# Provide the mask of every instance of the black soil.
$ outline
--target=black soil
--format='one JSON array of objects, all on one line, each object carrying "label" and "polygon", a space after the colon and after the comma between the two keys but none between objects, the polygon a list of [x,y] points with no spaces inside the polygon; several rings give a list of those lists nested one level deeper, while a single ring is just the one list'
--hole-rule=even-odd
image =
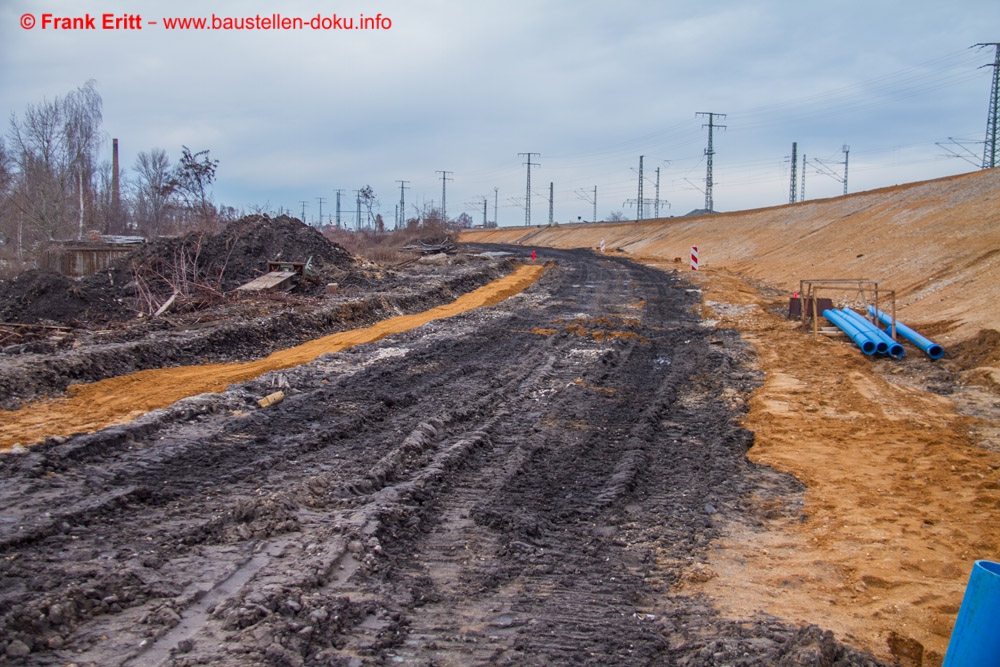
[{"label": "black soil", "polygon": [[[502,303],[343,352],[212,395],[199,396],[98,433],[54,440],[0,459],[0,651],[0,663],[35,665],[494,665],[872,666],[881,664],[815,626],[796,626],[762,614],[739,622],[723,619],[709,601],[673,586],[702,572],[702,563],[726,522],[759,523],[751,494],[769,494],[795,512],[803,488],[792,478],[750,463],[744,455],[754,437],[738,425],[743,397],[760,382],[737,332],[703,327],[697,315],[697,295],[677,276],[586,252],[540,251],[558,263],[534,287]],[[285,402],[261,409],[255,400],[281,387]]]}]

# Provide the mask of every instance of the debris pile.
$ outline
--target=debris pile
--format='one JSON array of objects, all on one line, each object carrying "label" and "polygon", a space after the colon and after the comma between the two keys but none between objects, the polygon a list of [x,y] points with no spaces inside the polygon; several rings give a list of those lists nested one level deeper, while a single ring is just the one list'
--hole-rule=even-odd
[{"label": "debris pile", "polygon": [[156,295],[186,294],[221,295],[265,273],[267,260],[309,262],[312,273],[317,276],[332,274],[339,278],[356,267],[356,259],[341,246],[326,239],[319,231],[287,216],[272,218],[265,215],[253,215],[231,222],[220,234],[212,235],[201,232],[192,232],[182,237],[159,240],[131,255],[115,265],[114,283],[131,284],[141,300],[147,290]]},{"label": "debris pile", "polygon": [[182,295],[188,302],[217,300],[240,285],[265,273],[268,260],[308,261],[311,275],[304,278],[296,289],[301,294],[321,294],[327,282],[368,285],[382,276],[315,229],[287,216],[252,215],[231,222],[221,233],[191,232],[181,237],[159,239],[122,258],[101,272],[75,281],[51,270],[33,270],[25,272],[3,286],[0,297],[0,322],[29,323],[101,324],[132,319],[139,313],[154,314],[174,295]]},{"label": "debris pile", "polygon": [[443,254],[453,255],[458,252],[458,247],[452,238],[446,236],[444,239],[421,239],[415,244],[406,245],[400,249],[404,251],[419,252],[423,255]]}]

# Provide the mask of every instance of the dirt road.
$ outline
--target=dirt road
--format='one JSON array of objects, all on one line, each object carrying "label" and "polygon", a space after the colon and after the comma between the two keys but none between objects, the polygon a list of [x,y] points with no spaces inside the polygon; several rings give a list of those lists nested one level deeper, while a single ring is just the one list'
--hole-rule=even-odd
[{"label": "dirt road", "polygon": [[[878,665],[874,658],[846,647],[816,626],[795,627],[760,613],[745,621],[726,620],[682,585],[712,576],[706,562],[721,525],[735,519],[751,524],[782,513],[797,515],[798,481],[745,458],[753,437],[738,425],[746,396],[761,380],[748,364],[752,350],[731,330],[703,326],[696,287],[655,269],[582,251],[550,251],[539,257],[556,263],[535,285],[506,301],[352,348],[212,394],[196,396],[128,424],[46,443],[0,461],[0,664],[63,665],[339,665],[597,664],[612,665]],[[256,409],[254,399],[283,387],[286,401]]]}]

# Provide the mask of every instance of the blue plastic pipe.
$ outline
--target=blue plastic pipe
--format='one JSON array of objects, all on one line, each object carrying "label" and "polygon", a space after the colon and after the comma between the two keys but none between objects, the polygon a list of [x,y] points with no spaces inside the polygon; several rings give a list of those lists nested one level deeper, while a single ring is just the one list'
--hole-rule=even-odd
[{"label": "blue plastic pipe", "polygon": [[872,336],[865,333],[837,311],[830,309],[823,310],[823,316],[829,321],[839,328],[858,345],[864,354],[871,355],[875,353],[877,349],[877,345]]},{"label": "blue plastic pipe", "polygon": [[836,311],[843,316],[862,332],[867,334],[876,342],[876,354],[887,354],[889,346],[885,341],[880,338],[876,332],[871,330],[867,325],[867,322],[859,322],[857,318],[851,317],[854,313],[848,309],[841,309]]},{"label": "blue plastic pipe", "polygon": [[905,356],[905,349],[901,344],[891,338],[891,336],[879,328],[873,323],[860,314],[850,309],[840,309],[861,327],[865,331],[872,333],[887,346],[886,353],[890,356],[897,359],[901,358]]},{"label": "blue plastic pipe", "polygon": [[954,667],[1000,665],[1000,571],[1000,563],[978,560],[974,564],[958,615],[952,633],[942,667]]},{"label": "blue plastic pipe", "polygon": [[863,330],[875,335],[880,342],[879,348],[879,352],[888,354],[895,359],[899,359],[905,356],[905,350],[902,345],[895,341],[888,335],[871,322],[858,313],[850,309],[844,308],[840,311],[854,322]]},{"label": "blue plastic pipe", "polygon": [[[895,325],[897,333],[902,336],[915,345],[929,356],[933,360],[938,360],[944,356],[944,351],[941,346],[931,341],[912,329],[901,323],[897,320]],[[888,327],[892,325],[892,318],[880,310],[876,311],[874,307],[868,305],[868,310],[871,314],[876,315],[879,321]]]}]

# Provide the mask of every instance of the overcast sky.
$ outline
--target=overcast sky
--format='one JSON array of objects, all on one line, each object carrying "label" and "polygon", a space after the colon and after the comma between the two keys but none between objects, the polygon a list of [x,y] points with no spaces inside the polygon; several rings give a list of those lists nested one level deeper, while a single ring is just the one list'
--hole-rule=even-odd
[{"label": "overcast sky", "polygon": [[[335,214],[336,189],[342,189],[342,221],[353,226],[355,189],[371,184],[391,227],[400,197],[399,180],[407,180],[406,207],[441,204],[441,171],[447,171],[447,215],[467,212],[481,224],[485,197],[488,218],[506,226],[525,224],[526,152],[532,152],[531,222],[547,223],[549,184],[554,183],[554,218],[560,222],[592,219],[596,185],[598,220],[617,210],[634,219],[640,155],[644,156],[644,197],[653,200],[659,167],[661,216],[682,214],[705,205],[707,119],[696,112],[726,114],[714,134],[714,209],[728,211],[787,203],[792,142],[807,156],[805,198],[831,197],[843,192],[844,144],[850,147],[848,181],[850,192],[975,170],[981,161],[992,75],[993,49],[968,48],[979,42],[1000,42],[1000,7],[996,0],[848,0],[837,2],[644,0],[488,0],[461,2],[286,0],[0,0],[0,111],[21,115],[26,105],[62,96],[93,78],[102,99],[108,158],[112,136],[119,139],[122,166],[131,168],[138,152],[162,147],[176,161],[183,145],[219,160],[214,200],[239,208],[284,209],[315,223],[321,204],[324,221]],[[269,17],[361,19],[381,15],[379,30],[166,30],[169,17]],[[58,30],[43,25],[44,15],[95,18],[95,30]],[[132,16],[141,29],[102,30],[103,15]],[[974,165],[937,146],[951,138],[965,141]]]}]

